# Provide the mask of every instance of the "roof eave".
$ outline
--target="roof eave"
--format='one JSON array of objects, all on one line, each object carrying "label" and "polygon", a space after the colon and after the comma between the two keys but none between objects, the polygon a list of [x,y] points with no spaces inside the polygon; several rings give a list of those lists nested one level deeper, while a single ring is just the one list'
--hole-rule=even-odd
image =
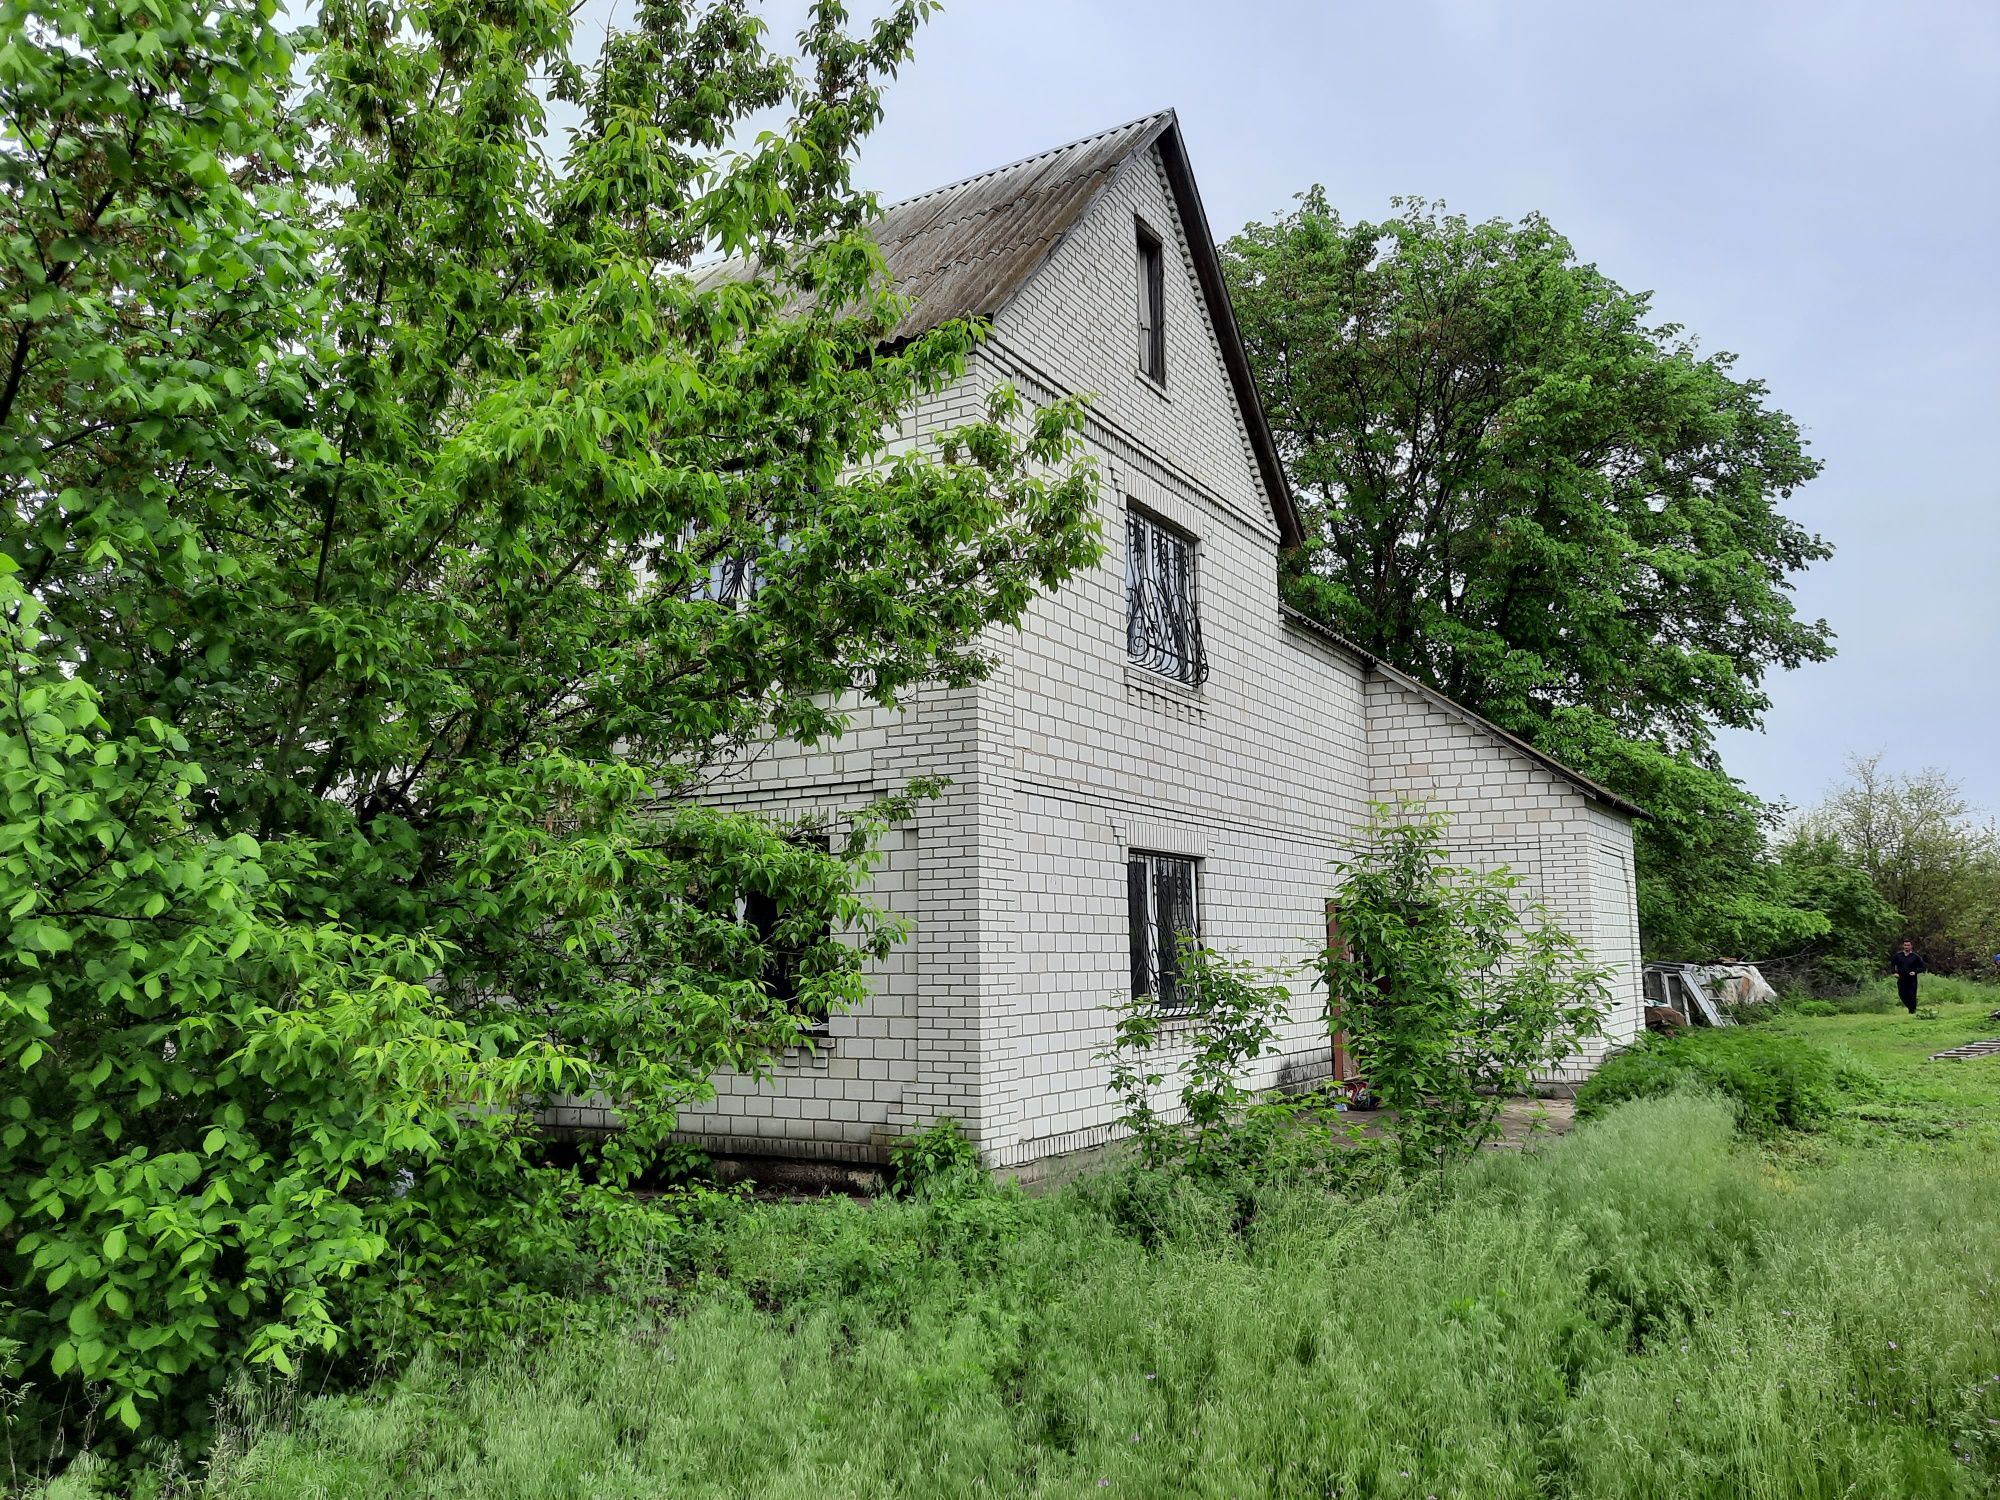
[{"label": "roof eave", "polygon": [[1239,403],[1257,465],[1269,495],[1283,546],[1293,549],[1303,544],[1304,534],[1299,511],[1264,411],[1228,293],[1220,259],[1198,192],[1175,111],[1170,110],[1158,141],[1169,182],[1176,196],[1196,268],[1227,371]]}]

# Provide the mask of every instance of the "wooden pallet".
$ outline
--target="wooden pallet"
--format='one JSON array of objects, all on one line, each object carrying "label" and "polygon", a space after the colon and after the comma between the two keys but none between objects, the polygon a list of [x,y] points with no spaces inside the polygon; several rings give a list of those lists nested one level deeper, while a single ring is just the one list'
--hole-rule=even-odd
[{"label": "wooden pallet", "polygon": [[1932,1055],[1932,1060],[1958,1060],[1983,1057],[2000,1057],[2000,1038],[1973,1042]]}]

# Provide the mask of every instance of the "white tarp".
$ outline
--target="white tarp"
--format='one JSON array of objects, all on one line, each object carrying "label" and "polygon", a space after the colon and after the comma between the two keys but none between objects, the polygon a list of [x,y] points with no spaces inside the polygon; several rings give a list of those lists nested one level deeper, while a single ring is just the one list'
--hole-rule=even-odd
[{"label": "white tarp", "polygon": [[1712,964],[1660,964],[1647,966],[1658,981],[1657,992],[1665,1003],[1681,1010],[1688,1018],[1712,1026],[1730,1025],[1738,1008],[1772,1005],[1778,996],[1753,964],[1722,962]]}]

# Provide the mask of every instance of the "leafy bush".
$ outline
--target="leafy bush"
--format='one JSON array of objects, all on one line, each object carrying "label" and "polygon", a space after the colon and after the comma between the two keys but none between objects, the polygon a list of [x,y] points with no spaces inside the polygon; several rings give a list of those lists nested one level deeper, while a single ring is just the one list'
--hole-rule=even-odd
[{"label": "leafy bush", "polygon": [[901,1197],[938,1198],[959,1196],[991,1186],[977,1147],[964,1133],[959,1121],[947,1115],[926,1128],[897,1139],[890,1145],[891,1190]]},{"label": "leafy bush", "polygon": [[1809,998],[1790,1002],[1784,1008],[1794,1014],[1809,1017],[1825,1017],[1840,1014],[1841,1008],[1829,1000]]},{"label": "leafy bush", "polygon": [[[1255,1095],[1241,1080],[1247,1068],[1270,1051],[1290,1002],[1289,991],[1248,964],[1211,952],[1184,933],[1179,938],[1176,1006],[1167,1010],[1151,995],[1132,995],[1119,1012],[1112,1048],[1099,1056],[1111,1066],[1110,1088],[1123,1105],[1119,1122],[1133,1137],[1146,1165],[1221,1169]],[[1177,1107],[1162,1113],[1157,1100],[1171,1078],[1177,1078]]]},{"label": "leafy bush", "polygon": [[1721,1028],[1665,1037],[1650,1037],[1607,1060],[1577,1094],[1578,1119],[1591,1119],[1628,1100],[1659,1097],[1684,1089],[1711,1090],[1726,1097],[1736,1110],[1740,1129],[1751,1135],[1768,1136],[1783,1130],[1810,1131],[1822,1128],[1834,1116],[1843,1094],[1867,1094],[1877,1086],[1870,1075],[1809,1041],[1745,1028]]},{"label": "leafy bush", "polygon": [[1378,805],[1351,855],[1338,866],[1339,944],[1326,952],[1329,1028],[1343,1031],[1372,1092],[1395,1117],[1396,1144],[1406,1164],[1437,1167],[1488,1140],[1504,1098],[1524,1092],[1536,1071],[1564,1057],[1599,1029],[1608,998],[1605,970],[1592,964],[1586,950],[1535,908],[1523,915],[1514,902],[1521,881],[1504,868],[1483,872],[1450,864],[1445,839],[1449,816],[1414,805]]}]

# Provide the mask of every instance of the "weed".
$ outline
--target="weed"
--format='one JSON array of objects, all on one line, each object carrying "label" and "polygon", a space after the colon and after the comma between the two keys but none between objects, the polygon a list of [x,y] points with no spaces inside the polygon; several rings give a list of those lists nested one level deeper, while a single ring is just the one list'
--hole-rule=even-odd
[{"label": "weed", "polygon": [[1869,1094],[1876,1085],[1863,1068],[1844,1062],[1804,1038],[1773,1034],[1761,1028],[1738,1027],[1647,1039],[1608,1060],[1578,1093],[1578,1118],[1589,1119],[1627,1100],[1662,1096],[1688,1088],[1713,1090],[1731,1101],[1744,1132],[1767,1136],[1782,1130],[1816,1130],[1833,1120],[1842,1094]]},{"label": "weed", "polygon": [[[906,1497],[1114,1495],[1447,1496],[1719,1500],[1733,1496],[1984,1495],[2000,1484],[1999,1197],[1991,1193],[1989,1159],[1873,1155],[1795,1171],[1746,1146],[1720,1101],[1674,1097],[1633,1102],[1531,1153],[1497,1153],[1468,1162],[1444,1191],[1349,1198],[1274,1181],[1245,1229],[1230,1193],[1183,1174],[1143,1174],[1130,1164],[1049,1194],[753,1206],[721,1235],[715,1263],[677,1312],[462,1369],[432,1356],[364,1396],[309,1401],[239,1449],[211,1500],[475,1496]],[[1136,1235],[1107,1207],[1134,1179],[1154,1183],[1149,1236]]]},{"label": "weed", "polygon": [[946,1116],[924,1129],[897,1139],[890,1147],[892,1192],[905,1197],[939,1198],[965,1196],[991,1186],[976,1146],[964,1133],[957,1119]]}]

